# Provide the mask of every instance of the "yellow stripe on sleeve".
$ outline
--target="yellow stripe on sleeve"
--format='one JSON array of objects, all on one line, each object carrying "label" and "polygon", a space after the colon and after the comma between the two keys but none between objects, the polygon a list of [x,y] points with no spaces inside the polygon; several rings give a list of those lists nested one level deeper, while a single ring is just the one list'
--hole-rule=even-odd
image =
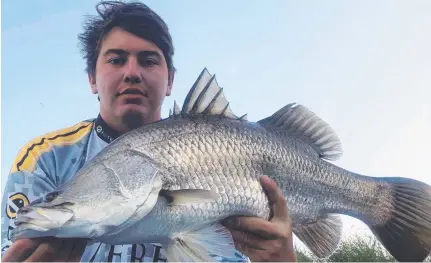
[{"label": "yellow stripe on sleeve", "polygon": [[90,132],[93,126],[93,122],[81,122],[76,125],[45,134],[45,135],[37,137],[26,144],[20,151],[15,159],[12,167],[11,172],[12,173],[25,170],[30,172],[34,171],[37,162],[42,154],[47,152],[51,150],[53,146],[59,146],[72,145],[80,140]]}]

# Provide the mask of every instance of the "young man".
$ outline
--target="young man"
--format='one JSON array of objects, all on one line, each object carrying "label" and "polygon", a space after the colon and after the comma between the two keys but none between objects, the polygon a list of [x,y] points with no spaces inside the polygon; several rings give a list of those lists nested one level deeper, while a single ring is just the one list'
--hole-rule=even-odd
[{"label": "young man", "polygon": [[[91,91],[99,96],[100,106],[100,114],[96,119],[83,121],[73,126],[52,132],[34,139],[22,148],[15,160],[3,195],[2,206],[2,249],[3,261],[155,261],[166,261],[160,246],[156,244],[134,244],[113,246],[99,243],[87,246],[84,240],[49,238],[20,240],[12,244],[9,238],[10,231],[14,228],[14,220],[17,210],[72,178],[80,168],[119,135],[145,124],[160,120],[162,104],[165,96],[170,96],[175,72],[173,60],[174,49],[169,31],[163,20],[144,4],[113,2],[101,2],[97,7],[98,16],[87,21],[84,31],[79,37],[87,64],[87,69]],[[257,218],[238,217],[227,220],[225,224],[231,231],[238,249],[247,256],[238,253],[238,257],[218,260],[237,261],[295,261],[295,256],[293,250],[291,224],[287,212],[286,204],[277,186],[269,180],[264,180],[263,184],[273,205],[273,218],[269,221]]]}]

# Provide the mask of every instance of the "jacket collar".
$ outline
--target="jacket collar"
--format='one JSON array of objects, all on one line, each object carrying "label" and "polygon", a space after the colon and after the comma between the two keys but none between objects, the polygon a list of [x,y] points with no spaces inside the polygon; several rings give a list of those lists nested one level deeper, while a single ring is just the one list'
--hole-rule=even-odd
[{"label": "jacket collar", "polygon": [[118,133],[109,126],[103,119],[100,114],[99,114],[95,121],[94,130],[95,128],[96,133],[100,139],[101,138],[104,141],[109,144],[110,143],[114,140],[119,137],[119,133]]}]

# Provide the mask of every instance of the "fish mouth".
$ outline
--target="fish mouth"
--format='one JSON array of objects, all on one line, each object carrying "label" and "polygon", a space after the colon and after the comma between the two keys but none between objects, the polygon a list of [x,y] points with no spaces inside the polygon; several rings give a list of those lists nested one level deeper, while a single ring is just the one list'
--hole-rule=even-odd
[{"label": "fish mouth", "polygon": [[37,207],[28,206],[21,208],[18,212],[14,222],[16,226],[11,235],[11,239],[15,240],[20,238],[24,238],[46,236],[57,229],[61,228],[63,226],[74,217],[74,212],[70,209],[60,206],[51,207],[47,208],[43,207]]}]

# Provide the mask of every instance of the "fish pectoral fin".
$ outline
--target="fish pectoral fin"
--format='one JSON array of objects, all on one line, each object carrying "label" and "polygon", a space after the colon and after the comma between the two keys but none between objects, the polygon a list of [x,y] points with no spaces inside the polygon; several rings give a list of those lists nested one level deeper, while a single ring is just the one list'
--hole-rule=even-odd
[{"label": "fish pectoral fin", "polygon": [[327,258],[336,250],[341,238],[342,232],[342,221],[339,215],[328,214],[326,217],[320,218],[315,222],[307,225],[295,226],[293,229],[294,234],[319,258]]},{"label": "fish pectoral fin", "polygon": [[227,258],[232,258],[236,256],[236,251],[232,237],[229,231],[219,223],[214,223],[216,224],[207,225],[201,228],[187,232],[180,233],[173,237],[172,243],[166,246],[166,255],[169,262],[188,262],[192,261],[197,262],[216,262],[215,256],[219,256]]},{"label": "fish pectoral fin", "polygon": [[179,190],[161,190],[159,194],[160,195],[166,198],[171,205],[186,205],[191,204],[204,203],[208,202],[215,201],[219,198],[219,195],[213,191],[201,189],[181,189]]}]

